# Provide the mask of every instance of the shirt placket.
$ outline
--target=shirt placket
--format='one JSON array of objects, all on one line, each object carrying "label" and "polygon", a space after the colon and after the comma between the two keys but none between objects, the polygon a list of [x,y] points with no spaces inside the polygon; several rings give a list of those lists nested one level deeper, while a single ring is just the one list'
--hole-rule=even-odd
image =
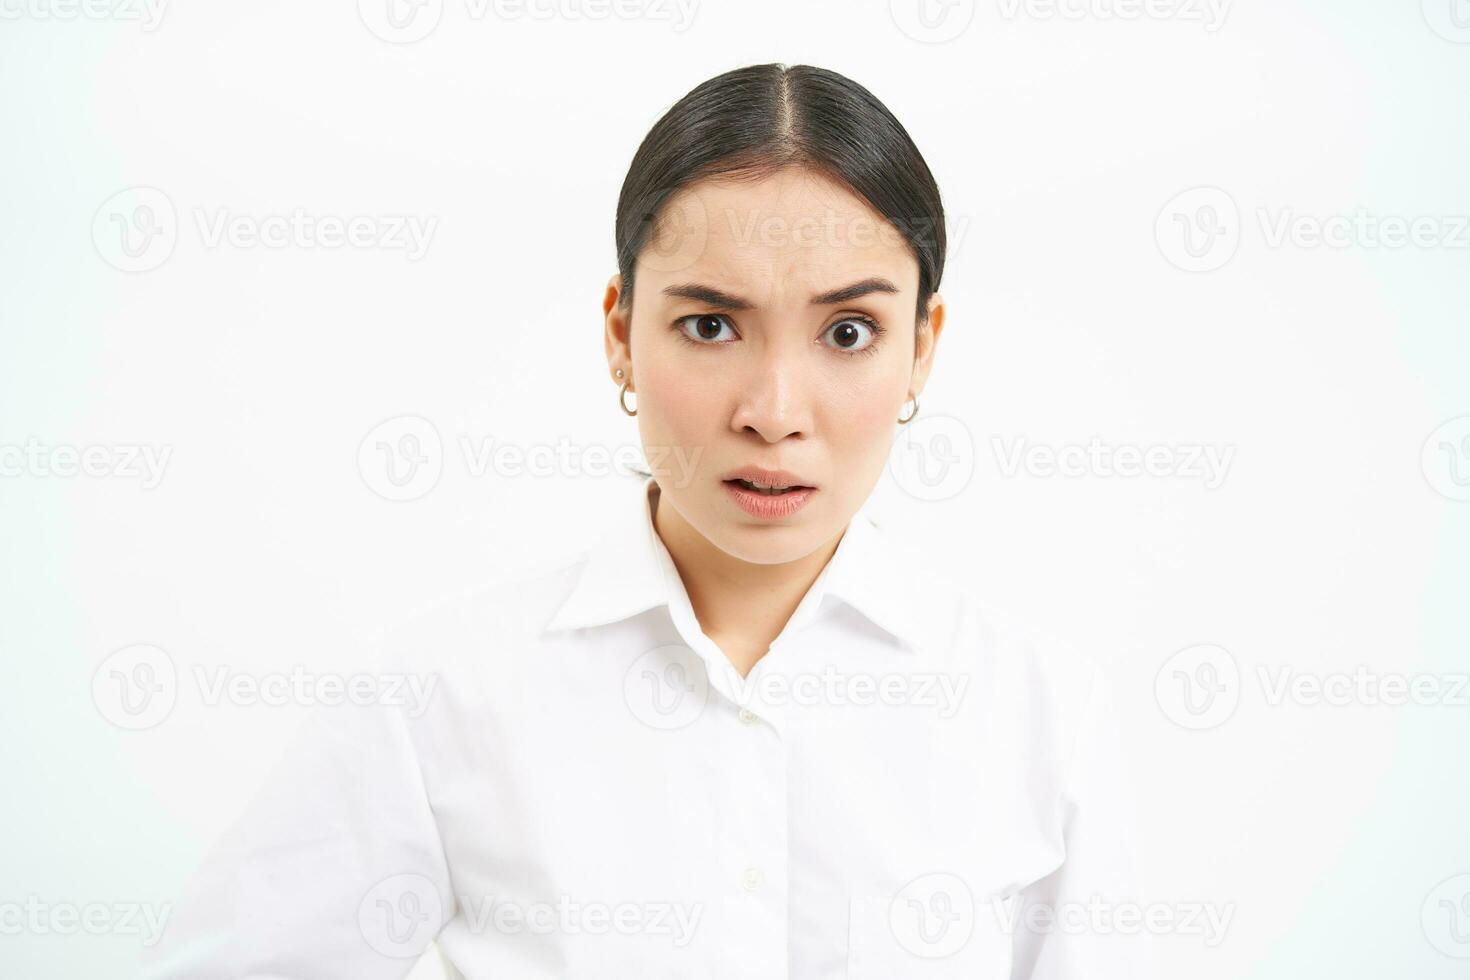
[{"label": "shirt placket", "polygon": [[687,645],[703,660],[709,676],[710,697],[699,723],[713,733],[722,790],[720,805],[727,818],[721,822],[722,838],[715,842],[721,881],[713,883],[713,892],[719,899],[728,933],[721,938],[722,959],[719,976],[786,978],[788,973],[789,820],[786,747],[782,733],[784,706],[765,698],[760,682],[764,660],[758,663],[747,678],[741,679],[721,649],[704,634],[689,610],[676,607],[672,611],[675,625]]}]

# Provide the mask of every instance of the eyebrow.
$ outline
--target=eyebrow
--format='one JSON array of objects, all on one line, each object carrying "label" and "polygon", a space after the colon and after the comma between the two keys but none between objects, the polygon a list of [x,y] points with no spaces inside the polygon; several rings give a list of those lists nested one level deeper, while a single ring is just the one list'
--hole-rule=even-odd
[{"label": "eyebrow", "polygon": [[[696,301],[716,308],[735,311],[753,309],[754,304],[743,298],[706,285],[694,283],[667,286],[661,291],[664,295]],[[890,281],[881,277],[871,277],[812,297],[810,305],[832,305],[845,302],[874,293],[898,293],[899,289]]]}]

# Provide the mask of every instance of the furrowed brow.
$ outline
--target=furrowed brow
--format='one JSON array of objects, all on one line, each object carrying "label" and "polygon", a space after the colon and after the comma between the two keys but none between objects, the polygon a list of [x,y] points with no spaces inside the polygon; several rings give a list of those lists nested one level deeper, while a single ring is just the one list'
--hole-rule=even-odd
[{"label": "furrowed brow", "polygon": [[[748,310],[754,308],[754,304],[744,298],[727,293],[714,287],[696,283],[687,283],[664,287],[662,294],[672,297],[687,299],[702,303],[713,308],[729,310]],[[815,296],[811,300],[811,305],[835,305],[875,293],[897,294],[900,290],[890,281],[881,277],[871,277]]]},{"label": "furrowed brow", "polygon": [[718,309],[735,310],[748,310],[753,308],[753,304],[742,298],[722,291],[713,287],[696,283],[688,283],[668,286],[661,290],[663,294],[671,297],[689,299]]},{"label": "furrowed brow", "polygon": [[812,297],[811,305],[833,305],[842,303],[874,293],[898,293],[899,289],[890,281],[881,277],[870,277],[861,281]]}]

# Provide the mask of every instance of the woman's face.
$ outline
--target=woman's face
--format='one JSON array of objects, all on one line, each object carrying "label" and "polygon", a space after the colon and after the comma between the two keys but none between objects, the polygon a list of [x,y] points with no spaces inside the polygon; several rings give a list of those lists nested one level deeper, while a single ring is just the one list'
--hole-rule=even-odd
[{"label": "woman's face", "polygon": [[[937,295],[916,356],[917,262],[897,230],[845,187],[808,171],[787,169],[757,181],[707,180],[686,187],[667,202],[635,268],[631,320],[615,305],[621,278],[614,276],[604,301],[609,367],[623,370],[635,399],[641,439],[665,506],[727,554],[757,564],[798,560],[835,539],[871,492],[884,467],[906,399],[921,392],[944,318]],[[750,468],[784,472],[809,491],[767,497],[731,481],[735,473]]]}]

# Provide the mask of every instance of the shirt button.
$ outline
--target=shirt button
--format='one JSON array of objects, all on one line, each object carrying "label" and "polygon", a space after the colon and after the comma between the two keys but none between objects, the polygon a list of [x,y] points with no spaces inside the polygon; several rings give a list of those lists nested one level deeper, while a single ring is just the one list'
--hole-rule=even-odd
[{"label": "shirt button", "polygon": [[748,867],[741,875],[741,885],[747,891],[754,891],[760,887],[764,880],[764,876],[760,869],[753,867]]},{"label": "shirt button", "polygon": [[741,708],[738,713],[738,717],[741,723],[748,725],[753,725],[759,720],[757,715],[747,708]]}]

